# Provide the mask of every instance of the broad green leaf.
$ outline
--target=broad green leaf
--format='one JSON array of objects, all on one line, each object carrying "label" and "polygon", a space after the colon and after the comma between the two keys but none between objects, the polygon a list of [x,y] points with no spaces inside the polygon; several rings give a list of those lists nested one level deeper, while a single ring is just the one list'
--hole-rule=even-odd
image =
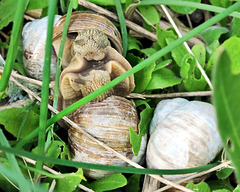
[{"label": "broad green leaf", "polygon": [[30,0],[29,4],[27,9],[29,10],[36,9],[41,9],[47,7],[49,3],[49,0],[40,0],[42,1],[36,0]]},{"label": "broad green leaf", "polygon": [[[17,6],[18,4],[16,0],[4,0],[0,1],[0,14],[1,12],[0,17],[0,30],[5,27],[11,22],[14,20],[15,15],[17,8]],[[27,5],[29,0],[26,1],[26,7]]]},{"label": "broad green leaf", "polygon": [[231,66],[231,70],[233,74],[238,74],[240,71],[240,56],[239,52],[240,46],[240,38],[235,36],[233,36],[227,40],[217,49],[214,52],[209,60],[209,61],[207,65],[207,71],[212,71],[212,67],[215,62],[215,61],[220,49],[222,49],[224,47],[227,51],[229,55],[230,59],[234,64]]},{"label": "broad green leaf", "polygon": [[180,73],[182,78],[184,78],[183,80],[183,84],[187,91],[201,91],[205,90],[207,83],[205,79],[200,72],[197,66],[195,58],[190,54],[188,52],[183,58],[181,66],[181,71]]},{"label": "broad green leaf", "polygon": [[181,83],[182,79],[177,77],[172,71],[166,68],[162,68],[162,69],[157,70],[152,73],[152,78],[149,83],[146,89],[147,90],[161,89],[174,86]]},{"label": "broad green leaf", "polygon": [[152,25],[158,24],[160,21],[160,17],[158,12],[154,6],[148,5],[150,6],[139,6],[138,8],[143,17],[143,18],[147,24]]},{"label": "broad green leaf", "polygon": [[153,48],[147,48],[145,49],[141,49],[140,51],[148,56],[148,57],[152,55],[158,51],[157,49]]},{"label": "broad green leaf", "polygon": [[[177,39],[177,35],[175,33],[172,29],[173,28],[170,28],[166,30],[162,29],[158,24],[156,27],[157,41],[158,45],[159,44],[161,48],[163,48],[167,46],[166,38],[171,38],[175,40]],[[165,55],[164,58],[167,59],[171,59],[171,54],[169,53]]]},{"label": "broad green leaf", "polygon": [[151,121],[152,114],[154,110],[154,109],[150,107],[148,103],[146,101],[142,101],[141,104],[144,104],[146,108],[145,109],[141,111],[140,116],[140,121],[138,126],[139,130],[139,134],[135,133],[132,129],[131,127],[130,130],[130,142],[131,142],[134,155],[137,156],[139,151],[141,147],[141,143],[142,139],[143,136],[148,133],[148,128]]},{"label": "broad green leaf", "polygon": [[[230,6],[232,3],[232,1],[230,0],[210,0],[210,3],[215,6],[226,8]],[[220,23],[225,26],[226,26],[227,20],[227,18],[226,18],[222,20],[221,19]]]},{"label": "broad green leaf", "polygon": [[230,0],[210,0],[210,3],[215,6],[222,7],[226,8],[230,6],[232,3]]},{"label": "broad green leaf", "polygon": [[[231,159],[234,166],[235,166],[236,174],[238,181],[240,181],[240,166],[239,168],[240,162],[239,154],[240,148],[240,120],[239,116],[240,112],[240,104],[239,100],[240,96],[239,88],[240,82],[240,77],[239,73],[234,75],[231,69],[237,64],[234,58],[233,60],[227,49],[222,48],[219,50],[219,54],[215,63],[215,68],[213,76],[213,80],[214,90],[213,99],[216,110],[218,126],[221,137],[226,150]],[[228,146],[228,142],[231,142],[231,147]]]},{"label": "broad green leaf", "polygon": [[155,66],[154,71],[156,71],[165,67],[171,63],[173,61],[169,59],[170,60],[166,60],[156,65],[156,68]]},{"label": "broad green leaf", "polygon": [[231,191],[224,189],[217,189],[219,190],[214,190],[214,192],[231,192]]},{"label": "broad green leaf", "polygon": [[126,192],[137,192],[141,189],[140,188],[139,184],[141,175],[134,174],[134,176],[133,174],[130,178],[129,176],[127,187],[126,185]]},{"label": "broad green leaf", "polygon": [[140,41],[133,37],[129,35],[128,36],[128,52],[130,50],[137,49],[135,50],[140,50],[140,47],[142,47],[142,45]]},{"label": "broad green leaf", "polygon": [[235,192],[240,192],[240,186],[238,184],[237,187],[232,191]]},{"label": "broad green leaf", "polygon": [[91,187],[94,191],[99,192],[113,190],[124,186],[127,185],[127,179],[120,173],[116,173],[118,174],[113,174],[104,178],[100,179],[97,180],[91,183]]},{"label": "broad green leaf", "polygon": [[[214,40],[216,41],[213,41],[210,45],[206,46],[207,58],[208,62],[213,53],[220,45],[219,41],[218,40]],[[209,76],[209,73],[211,73],[211,69],[213,68],[209,68],[209,70],[207,66],[206,69],[206,71]]]},{"label": "broad green leaf", "polygon": [[223,180],[210,180],[212,181],[207,181],[208,184],[211,190],[211,191],[220,190],[225,190],[232,191],[234,189],[231,185],[231,184]]},{"label": "broad green leaf", "polygon": [[[66,159],[70,159],[70,153],[68,149],[66,144],[62,141],[54,140],[56,141],[53,141],[46,153],[45,156],[57,158]],[[38,148],[39,147],[37,147],[32,150],[33,153],[37,154]],[[47,166],[52,167],[53,167],[53,164],[47,163],[46,164]]]},{"label": "broad green leaf", "polygon": [[210,192],[210,189],[207,183],[203,182],[201,182],[197,184],[191,183],[187,184],[186,187],[190,189],[193,189],[194,191],[203,192]]},{"label": "broad green leaf", "polygon": [[[141,93],[141,92],[145,91],[145,90],[149,83],[152,77],[152,71],[153,71],[155,67],[155,63],[153,63],[147,68],[145,68],[134,74],[135,88],[133,92],[137,93]],[[134,54],[128,54],[128,57],[131,64],[133,63],[130,61],[134,61],[134,64],[138,64],[140,62],[144,60],[144,59],[141,58],[133,55]]]},{"label": "broad green leaf", "polygon": [[[182,6],[170,6],[173,10],[179,13],[184,14],[189,14],[193,13],[196,9],[197,8],[193,8]],[[178,0],[181,1],[186,1],[199,3],[202,1],[200,0]]]},{"label": "broad green leaf", "polygon": [[[11,108],[1,111],[0,112],[0,124],[2,124],[6,130],[14,136],[17,137],[22,122],[25,116],[26,112],[23,112],[21,111],[25,108]],[[38,127],[39,115],[32,111],[31,111],[28,116],[25,123],[23,128],[21,134],[20,138],[22,138],[29,134],[31,132],[36,128]]]},{"label": "broad green leaf", "polygon": [[218,40],[219,40],[220,36],[223,34],[225,34],[229,32],[229,31],[226,27],[216,26],[212,26],[210,27],[205,30],[201,32],[201,36],[204,41],[205,41],[207,45],[211,44],[213,41]]},{"label": "broad green leaf", "polygon": [[56,183],[55,190],[58,191],[71,192],[75,190],[77,186],[81,181],[83,178],[83,173],[82,169],[77,169],[79,170],[75,173],[72,173],[71,176],[67,176],[63,178],[59,179],[56,180]]},{"label": "broad green leaf", "polygon": [[[199,63],[202,67],[203,68],[204,68],[206,59],[206,50],[204,46],[203,45],[199,45],[197,44],[192,47],[192,51],[195,57],[198,61]],[[201,75],[201,74],[200,70],[195,70],[195,76],[200,77]]]},{"label": "broad green leaf", "polygon": [[222,169],[216,172],[216,177],[217,175],[218,179],[226,179],[233,173],[234,169],[230,168],[226,168]]},{"label": "broad green leaf", "polygon": [[240,37],[240,26],[239,28],[240,24],[240,19],[238,18],[236,18],[234,17],[231,22],[230,29],[230,34],[231,36],[235,36]]},{"label": "broad green leaf", "polygon": [[[188,52],[184,45],[183,44],[181,45],[176,48],[172,50],[171,49],[171,54],[178,66],[181,67],[182,62],[183,58]],[[166,41],[168,45],[176,39],[170,38],[166,38]]]}]

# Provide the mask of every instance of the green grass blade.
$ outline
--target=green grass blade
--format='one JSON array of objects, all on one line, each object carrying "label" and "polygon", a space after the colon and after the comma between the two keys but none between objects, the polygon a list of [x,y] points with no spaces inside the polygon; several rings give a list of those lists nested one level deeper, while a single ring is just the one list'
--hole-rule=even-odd
[{"label": "green grass blade", "polygon": [[233,74],[231,68],[232,70],[232,65],[237,64],[232,62],[230,57],[226,50],[221,49],[219,52],[219,56],[216,61],[214,77],[214,90],[213,97],[217,115],[219,131],[224,145],[227,152],[229,154],[232,161],[235,166],[236,174],[238,180],[240,183],[240,160],[239,156],[240,146],[240,120],[239,116],[240,112],[240,94],[239,90],[240,78],[239,74]]},{"label": "green grass blade", "polygon": [[[206,29],[224,18],[235,10],[240,7],[240,1],[239,1],[225,10],[221,13],[215,16],[199,26],[194,29],[182,37],[174,41],[170,44],[149,57],[131,69],[120,76],[116,78],[109,83],[100,88],[94,92],[83,98],[70,106],[63,110],[47,121],[47,125],[49,126],[76,109],[90,101],[116,85],[129,76],[137,72],[146,67],[152,63],[156,60],[168,53],[173,49],[177,47],[189,39],[198,34],[202,31]],[[16,147],[20,148],[24,145],[31,139],[37,135],[39,131],[39,129],[35,129],[28,137],[24,138],[20,141],[17,143]]]},{"label": "green grass blade", "polygon": [[62,38],[59,50],[57,64],[56,74],[55,81],[54,94],[54,98],[53,107],[56,108],[57,108],[58,97],[59,89],[59,83],[61,68],[61,61],[63,53],[65,42],[67,34],[69,24],[72,11],[73,7],[73,0],[71,0],[68,8],[67,15],[66,17],[63,31]]},{"label": "green grass blade", "polygon": [[2,76],[0,80],[0,102],[2,98],[1,96],[4,94],[2,94],[7,86],[12,70],[15,60],[17,54],[17,50],[19,42],[21,35],[21,30],[23,21],[23,17],[26,6],[29,1],[30,0],[18,0],[17,3],[18,3],[16,13],[14,20],[13,28],[11,38],[7,56],[5,65],[4,70]]},{"label": "green grass blade", "polygon": [[127,35],[128,35],[126,25],[124,16],[121,4],[121,1],[119,0],[115,0],[116,8],[119,20],[121,30],[122,38],[123,54],[125,58],[127,53],[128,42]]},{"label": "green grass blade", "polygon": [[215,163],[203,166],[193,168],[183,169],[145,169],[130,167],[115,166],[107,165],[94,164],[79,162],[69,160],[53,158],[51,157],[43,156],[20,150],[8,147],[2,146],[0,146],[0,150],[10,153],[14,153],[14,154],[30,158],[31,159],[40,161],[44,162],[48,162],[57,165],[61,165],[69,167],[75,167],[87,169],[92,169],[109,171],[125,173],[140,174],[152,174],[163,175],[169,174],[167,175],[183,174],[192,173],[207,170],[219,165],[219,163]]},{"label": "green grass blade", "polygon": [[[223,8],[211,5],[200,3],[192,2],[188,1],[170,0],[142,0],[138,6],[151,5],[170,5],[183,6],[195,8],[204,10],[213,12],[220,13],[224,11],[226,9],[224,8]],[[229,16],[231,16],[235,17],[240,18],[240,13],[238,12],[234,12],[229,14]]]},{"label": "green grass blade", "polygon": [[[43,81],[41,93],[41,100],[40,111],[39,126],[38,147],[38,154],[43,155],[44,153],[45,145],[45,141],[47,122],[48,107],[49,93],[50,72],[51,57],[52,49],[52,48],[53,26],[54,22],[55,11],[57,6],[57,0],[53,0],[49,2],[48,15],[48,21],[47,36],[46,43],[45,56],[43,72]],[[41,161],[36,163],[38,164],[36,165],[38,169],[42,169],[43,164]]]},{"label": "green grass blade", "polygon": [[[22,191],[29,191],[29,186],[28,188],[27,182],[22,173],[19,166],[17,161],[15,157],[12,153],[6,153],[6,155],[13,170],[14,170],[14,174],[18,175],[17,176],[17,181],[21,192]],[[0,141],[1,145],[6,147],[10,147],[9,143],[8,142],[1,129],[0,130]]]}]

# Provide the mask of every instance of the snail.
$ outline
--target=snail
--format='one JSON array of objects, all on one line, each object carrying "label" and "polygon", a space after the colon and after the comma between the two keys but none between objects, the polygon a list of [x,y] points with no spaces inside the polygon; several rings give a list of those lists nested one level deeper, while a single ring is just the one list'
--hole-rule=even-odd
[{"label": "snail", "polygon": [[[29,76],[35,79],[42,80],[42,76],[44,61],[45,50],[47,31],[47,23],[48,17],[45,17],[41,19],[37,19],[31,22],[29,22],[25,24],[22,32],[23,46],[23,60],[24,66],[26,71]],[[53,47],[52,51],[51,64],[51,74],[50,79],[54,81],[56,71],[57,59],[56,53]],[[57,15],[56,14],[54,21],[55,24],[61,16]]]},{"label": "snail", "polygon": [[[131,69],[131,65],[122,55],[121,37],[116,27],[106,18],[97,14],[86,12],[74,12],[71,17],[68,32],[67,38],[62,59],[62,71],[60,77],[59,87],[60,92],[58,102],[58,109],[61,110],[98,89],[120,75]],[[138,131],[138,115],[134,104],[123,97],[129,94],[135,87],[133,74],[132,75],[120,83],[112,88],[89,103],[72,112],[67,116],[71,119],[83,129],[121,154],[132,159],[136,162],[141,162],[145,154],[146,138],[143,138],[143,142],[141,150],[138,156],[134,156],[130,142],[130,137],[129,126],[137,133]],[[61,123],[62,126],[69,128],[68,133],[68,137],[72,160],[98,164],[126,166],[126,162],[120,159],[113,153],[108,151],[82,134],[80,130]],[[66,17],[64,16],[54,25],[53,45],[57,53],[58,51],[63,27]],[[109,172],[96,170],[84,170],[85,175],[94,178],[101,178],[113,173]]]},{"label": "snail", "polygon": [[[100,15],[88,12],[74,12],[71,16],[67,37],[64,49],[64,53],[62,59],[62,66],[63,70],[60,77],[60,92],[58,105],[58,109],[61,110],[78,100],[93,92],[130,69],[131,69],[131,65],[129,63],[122,55],[121,37],[116,27],[106,18]],[[131,75],[120,83],[96,99],[97,101],[101,101],[105,98],[111,95],[125,96],[131,93],[135,85],[133,75]],[[60,45],[64,24],[66,17],[62,16],[54,26],[53,41],[53,46],[57,53]]]},{"label": "snail", "polygon": [[[208,164],[213,160],[223,147],[217,128],[214,106],[208,103],[197,101],[190,101],[180,98],[176,98],[174,99],[164,100],[159,103],[155,109],[153,118],[150,125],[150,139],[147,147],[146,158],[147,165],[149,168],[162,169],[172,169],[191,168]],[[163,175],[163,177],[174,182],[181,179],[186,178],[189,174],[184,175]]]},{"label": "snail", "polygon": [[[138,117],[136,108],[134,103],[122,97],[116,96],[111,96],[100,102],[93,102],[86,104],[75,111],[74,115],[74,122],[76,123],[83,129],[110,147],[126,157],[132,159],[138,163],[143,159],[146,142],[146,138],[143,138],[143,141],[141,151],[137,157],[133,155],[132,148],[130,143],[130,139],[129,126],[136,132],[138,132]],[[98,163],[108,165],[123,166],[127,166],[126,162],[116,156],[113,152],[109,151],[102,147],[98,144],[92,141],[87,137],[82,134],[78,129],[71,127],[69,130],[69,140],[70,150],[72,154],[72,160],[90,163]],[[108,175],[113,172],[102,171],[96,170],[89,169],[91,170],[84,170],[85,175],[92,178],[101,178]]]}]

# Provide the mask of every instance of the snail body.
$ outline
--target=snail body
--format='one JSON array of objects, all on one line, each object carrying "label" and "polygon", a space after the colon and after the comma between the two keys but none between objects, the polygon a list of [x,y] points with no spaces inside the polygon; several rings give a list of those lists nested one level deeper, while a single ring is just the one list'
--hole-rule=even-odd
[{"label": "snail body", "polygon": [[[159,103],[156,108],[150,126],[150,137],[147,149],[146,160],[148,168],[165,169],[172,169],[191,168],[208,164],[215,158],[222,148],[221,140],[217,129],[215,113],[214,107],[211,104],[198,101],[190,101],[180,98],[169,100],[164,100]],[[188,176],[188,175],[164,175],[163,177],[173,181],[179,180]]]},{"label": "snail body", "polygon": [[[46,17],[41,19],[37,19],[31,22],[29,22],[24,26],[22,34],[23,40],[23,58],[24,66],[26,71],[29,76],[35,79],[42,80],[42,77],[44,61],[45,50],[47,31],[47,23],[48,17]],[[54,49],[52,49],[51,64],[51,77],[50,75],[51,80],[54,80],[56,71],[57,59],[57,57]],[[57,15],[56,15],[54,20],[55,24],[61,16]]]}]

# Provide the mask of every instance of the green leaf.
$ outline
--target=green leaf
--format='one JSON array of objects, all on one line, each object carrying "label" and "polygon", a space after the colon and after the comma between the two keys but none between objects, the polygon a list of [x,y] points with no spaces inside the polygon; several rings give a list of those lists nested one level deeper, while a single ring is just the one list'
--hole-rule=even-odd
[{"label": "green leaf", "polygon": [[231,65],[231,72],[234,74],[238,74],[240,71],[240,56],[239,52],[240,46],[240,38],[238,37],[233,36],[227,40],[217,49],[214,52],[210,58],[208,63],[207,66],[207,71],[212,71],[212,66],[214,65],[215,61],[220,49],[221,49],[224,47],[227,51],[229,55],[231,62],[232,60],[233,65]]},{"label": "green leaf", "polygon": [[[239,100],[240,96],[239,88],[240,80],[240,74],[233,74],[232,70],[233,66],[237,64],[234,58],[231,61],[231,54],[228,53],[228,51],[221,48],[218,55],[215,66],[214,81],[213,83],[214,87],[214,92],[213,97],[217,115],[218,125],[219,130],[225,149],[230,157],[232,162],[235,166],[237,179],[240,181],[240,166],[239,168],[240,162],[239,156],[240,146],[240,120],[239,116],[240,112],[240,104]],[[228,142],[231,142],[231,147],[229,147]]]},{"label": "green leaf", "polygon": [[219,39],[221,35],[229,32],[229,31],[226,27],[216,26],[212,26],[207,29],[201,32],[201,36],[204,41],[205,41],[207,45],[211,44],[214,40],[219,40]]},{"label": "green leaf", "polygon": [[[6,130],[14,136],[17,137],[22,122],[25,116],[26,112],[22,112],[22,110],[25,108],[11,108],[1,111],[0,112],[0,124],[2,124]],[[22,138],[29,134],[31,132],[36,128],[38,127],[39,115],[36,113],[32,111],[31,111],[28,116],[22,130],[20,138]]]},{"label": "green leaf", "polygon": [[232,191],[234,189],[231,185],[231,184],[223,180],[210,180],[212,181],[207,181],[208,184],[212,192],[213,191],[215,192],[215,190],[222,190],[224,189],[228,191]]},{"label": "green leaf", "polygon": [[[175,33],[172,29],[173,28],[170,28],[166,30],[162,29],[159,25],[156,26],[157,42],[160,46],[162,48],[166,47],[167,45],[166,39],[169,38],[171,38],[175,40],[177,39],[177,35]],[[169,59],[171,58],[171,54],[169,53],[165,55],[164,56],[165,59]]]},{"label": "green leaf", "polygon": [[127,187],[126,185],[126,192],[137,192],[141,189],[140,188],[139,184],[141,175],[134,174],[134,176],[133,174],[130,178],[129,176]]},{"label": "green leaf", "polygon": [[133,92],[137,93],[141,93],[145,91],[148,86],[150,81],[151,81],[152,77],[152,73],[154,69],[156,64],[154,63],[156,62],[152,63],[148,68],[143,69],[138,72],[134,74],[135,86],[135,88]]},{"label": "green leaf", "polygon": [[218,179],[226,179],[233,173],[234,169],[230,168],[226,168],[222,169],[216,172],[216,177],[217,175]]},{"label": "green leaf", "polygon": [[159,23],[160,21],[160,17],[158,12],[154,6],[148,5],[150,6],[139,6],[138,8],[143,17],[143,18],[147,24],[151,25],[155,25]]},{"label": "green leaf", "polygon": [[94,191],[99,192],[113,190],[124,186],[127,185],[127,179],[120,173],[116,173],[118,174],[113,174],[104,178],[97,180],[91,183],[91,187]]},{"label": "green leaf", "polygon": [[130,50],[137,49],[135,50],[140,50],[140,47],[142,47],[142,45],[140,41],[133,37],[129,35],[128,36],[128,50],[127,48],[128,52]]},{"label": "green leaf", "polygon": [[49,0],[40,0],[42,1],[36,0],[30,0],[29,4],[27,9],[29,10],[36,9],[41,9],[47,7],[49,3]]},{"label": "green leaf", "polygon": [[146,89],[147,90],[161,89],[173,86],[181,83],[182,79],[177,77],[176,76],[172,71],[166,68],[162,68],[162,69],[157,70],[152,73],[152,78],[149,83]]},{"label": "green leaf", "polygon": [[240,185],[236,185],[238,186],[232,191],[235,192],[240,192]]},{"label": "green leaf", "polygon": [[220,189],[218,190],[214,190],[214,192],[231,192],[231,191],[224,189]]},{"label": "green leaf", "polygon": [[[177,64],[177,65],[181,67],[182,62],[183,58],[187,53],[188,55],[188,52],[184,45],[183,44],[181,45],[176,48],[172,50],[171,49],[171,54]],[[168,45],[176,39],[170,38],[166,38],[166,41]]]},{"label": "green leaf", "polygon": [[231,22],[230,29],[230,34],[231,36],[235,36],[240,37],[240,26],[239,28],[240,24],[240,19],[238,18],[236,18],[234,17]]},{"label": "green leaf", "polygon": [[210,3],[215,6],[222,7],[226,8],[230,6],[232,3],[230,0],[210,0]]},{"label": "green leaf", "polygon": [[[182,6],[170,6],[174,11],[182,14],[189,14],[193,13],[196,9],[197,8],[193,8]],[[181,1],[187,1],[192,2],[199,3],[202,1],[200,0],[178,0]]]},{"label": "green leaf", "polygon": [[158,51],[159,50],[157,50],[154,48],[148,48],[144,49],[141,49],[140,51],[148,56],[148,57],[152,55]]},{"label": "green leaf", "polygon": [[[2,0],[0,3],[0,22],[1,20],[0,25],[0,30],[5,27],[11,22],[14,20],[15,15],[17,8],[18,2],[17,4],[16,0]],[[26,1],[26,5],[27,7],[27,2],[29,1]]]},{"label": "green leaf", "polygon": [[181,70],[180,75],[184,78],[183,83],[183,84],[187,91],[201,91],[205,90],[207,83],[205,79],[200,72],[197,66],[195,58],[189,53],[183,57],[183,58]]},{"label": "green leaf", "polygon": [[[70,159],[70,153],[65,142],[56,140],[54,141],[53,141],[46,153],[45,156],[56,158],[60,157],[62,159]],[[38,148],[39,147],[37,147],[32,150],[33,153],[37,154]],[[46,163],[47,166],[51,167],[55,166],[54,165],[50,163]]]},{"label": "green leaf", "polygon": [[186,187],[190,189],[193,189],[195,192],[195,190],[199,192],[210,192],[210,189],[207,183],[203,182],[201,182],[197,184],[191,183],[187,184]]},{"label": "green leaf", "polygon": [[83,173],[82,169],[77,169],[79,170],[75,173],[72,173],[71,176],[67,176],[63,178],[59,179],[56,180],[56,184],[55,188],[57,192],[58,191],[71,192],[75,190],[77,186],[81,181],[83,177]]},{"label": "green leaf", "polygon": [[[135,101],[137,106],[144,104],[146,108],[145,109],[141,111],[140,116],[140,121],[138,126],[139,130],[139,134],[135,133],[132,129],[131,127],[130,130],[130,141],[132,145],[134,155],[137,156],[139,151],[140,151],[141,144],[142,138],[144,135],[148,133],[148,128],[151,121],[152,114],[154,110],[155,109],[151,108],[147,102],[142,100],[137,100],[137,101]],[[138,102],[139,101],[141,101],[141,103],[137,104]]]}]

